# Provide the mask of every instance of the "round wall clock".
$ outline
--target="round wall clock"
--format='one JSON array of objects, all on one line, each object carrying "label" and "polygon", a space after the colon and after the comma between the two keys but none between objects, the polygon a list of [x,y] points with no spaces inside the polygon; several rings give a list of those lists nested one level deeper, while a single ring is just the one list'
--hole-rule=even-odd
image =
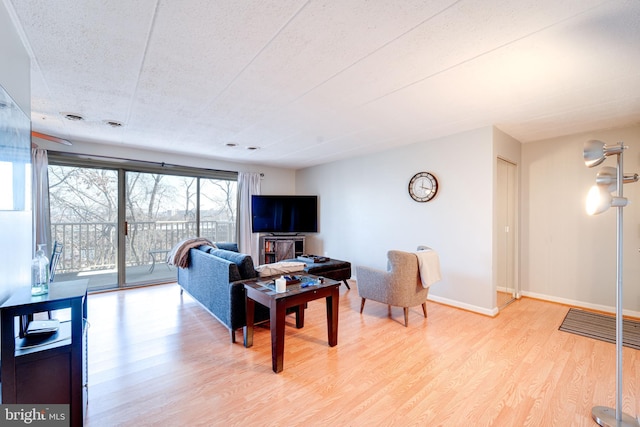
[{"label": "round wall clock", "polygon": [[434,198],[438,190],[438,182],[435,176],[428,172],[419,172],[412,177],[409,183],[408,188],[409,193],[412,198],[413,199],[418,202],[428,202]]}]

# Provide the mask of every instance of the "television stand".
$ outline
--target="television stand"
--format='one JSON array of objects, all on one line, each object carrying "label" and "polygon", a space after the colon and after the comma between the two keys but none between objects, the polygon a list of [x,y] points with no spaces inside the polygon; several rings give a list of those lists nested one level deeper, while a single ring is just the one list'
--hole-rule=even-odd
[{"label": "television stand", "polygon": [[266,235],[260,236],[260,245],[259,264],[268,264],[290,259],[294,259],[304,254],[305,252],[305,242],[306,236],[297,234],[298,235]]}]

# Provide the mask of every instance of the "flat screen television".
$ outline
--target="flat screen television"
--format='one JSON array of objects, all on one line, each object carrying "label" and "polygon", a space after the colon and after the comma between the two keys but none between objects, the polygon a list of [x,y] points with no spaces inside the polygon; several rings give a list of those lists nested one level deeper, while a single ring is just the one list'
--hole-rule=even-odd
[{"label": "flat screen television", "polygon": [[317,196],[289,195],[253,195],[251,200],[252,220],[252,232],[257,233],[287,234],[300,233],[308,233],[317,232],[318,213]]}]

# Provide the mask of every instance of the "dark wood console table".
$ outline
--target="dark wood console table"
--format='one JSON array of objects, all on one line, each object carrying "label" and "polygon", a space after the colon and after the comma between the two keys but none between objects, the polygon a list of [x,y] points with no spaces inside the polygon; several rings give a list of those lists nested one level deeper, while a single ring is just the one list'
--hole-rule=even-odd
[{"label": "dark wood console table", "polygon": [[[30,286],[24,286],[18,289],[0,306],[1,318],[1,387],[3,404],[69,404],[71,426],[82,426],[87,400],[87,378],[85,325],[87,316],[87,280],[50,283],[49,294],[38,296],[31,296]],[[25,316],[61,309],[71,309],[71,319],[60,323],[58,331],[48,335],[20,337],[15,326]]]},{"label": "dark wood console table", "polygon": [[[326,298],[328,337],[328,342],[331,347],[337,345],[338,332],[339,282],[332,279],[323,278],[323,283],[317,282],[318,276],[303,276],[302,283],[287,285],[287,292],[278,293],[274,290],[273,285],[265,285],[273,281],[259,279],[245,282],[244,286],[247,293],[246,302],[247,324],[244,328],[244,343],[245,347],[253,346],[254,308],[255,302],[259,302],[270,309],[270,326],[272,346],[272,370],[277,373],[283,371],[285,317],[288,308],[298,307],[297,312],[296,327],[304,327],[304,311],[303,306],[310,301],[321,298]],[[303,287],[304,282],[314,281],[313,285]]]}]

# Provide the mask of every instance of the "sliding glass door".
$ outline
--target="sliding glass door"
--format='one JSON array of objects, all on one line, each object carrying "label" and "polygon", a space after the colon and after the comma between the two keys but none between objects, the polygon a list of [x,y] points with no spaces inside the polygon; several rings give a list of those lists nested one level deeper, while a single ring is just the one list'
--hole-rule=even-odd
[{"label": "sliding glass door", "polygon": [[72,280],[76,278],[84,278],[89,280],[89,287],[94,290],[114,287],[118,284],[117,267],[118,231],[117,227],[118,205],[118,174],[116,170],[96,168],[81,168],[69,166],[50,165],[48,170],[49,180],[49,195],[51,227],[51,239],[63,245],[63,251],[56,270],[56,280]]},{"label": "sliding glass door", "polygon": [[68,159],[62,160],[54,156],[50,162],[49,171],[52,239],[64,244],[63,254],[57,270],[56,280],[71,280],[78,277],[89,279],[89,290],[95,290],[146,284],[164,283],[176,280],[176,268],[166,263],[169,252],[179,241],[193,237],[206,237],[213,241],[236,242],[237,186],[236,175],[214,171],[178,168],[178,173],[163,173],[161,165],[156,168],[146,164],[141,169],[97,167],[94,161],[80,167]]},{"label": "sliding glass door", "polygon": [[176,276],[175,268],[167,263],[168,254],[174,245],[180,241],[189,237],[197,236],[195,217],[196,210],[197,178],[137,172],[126,172],[126,239],[126,284],[156,282],[164,282],[175,280]]}]

